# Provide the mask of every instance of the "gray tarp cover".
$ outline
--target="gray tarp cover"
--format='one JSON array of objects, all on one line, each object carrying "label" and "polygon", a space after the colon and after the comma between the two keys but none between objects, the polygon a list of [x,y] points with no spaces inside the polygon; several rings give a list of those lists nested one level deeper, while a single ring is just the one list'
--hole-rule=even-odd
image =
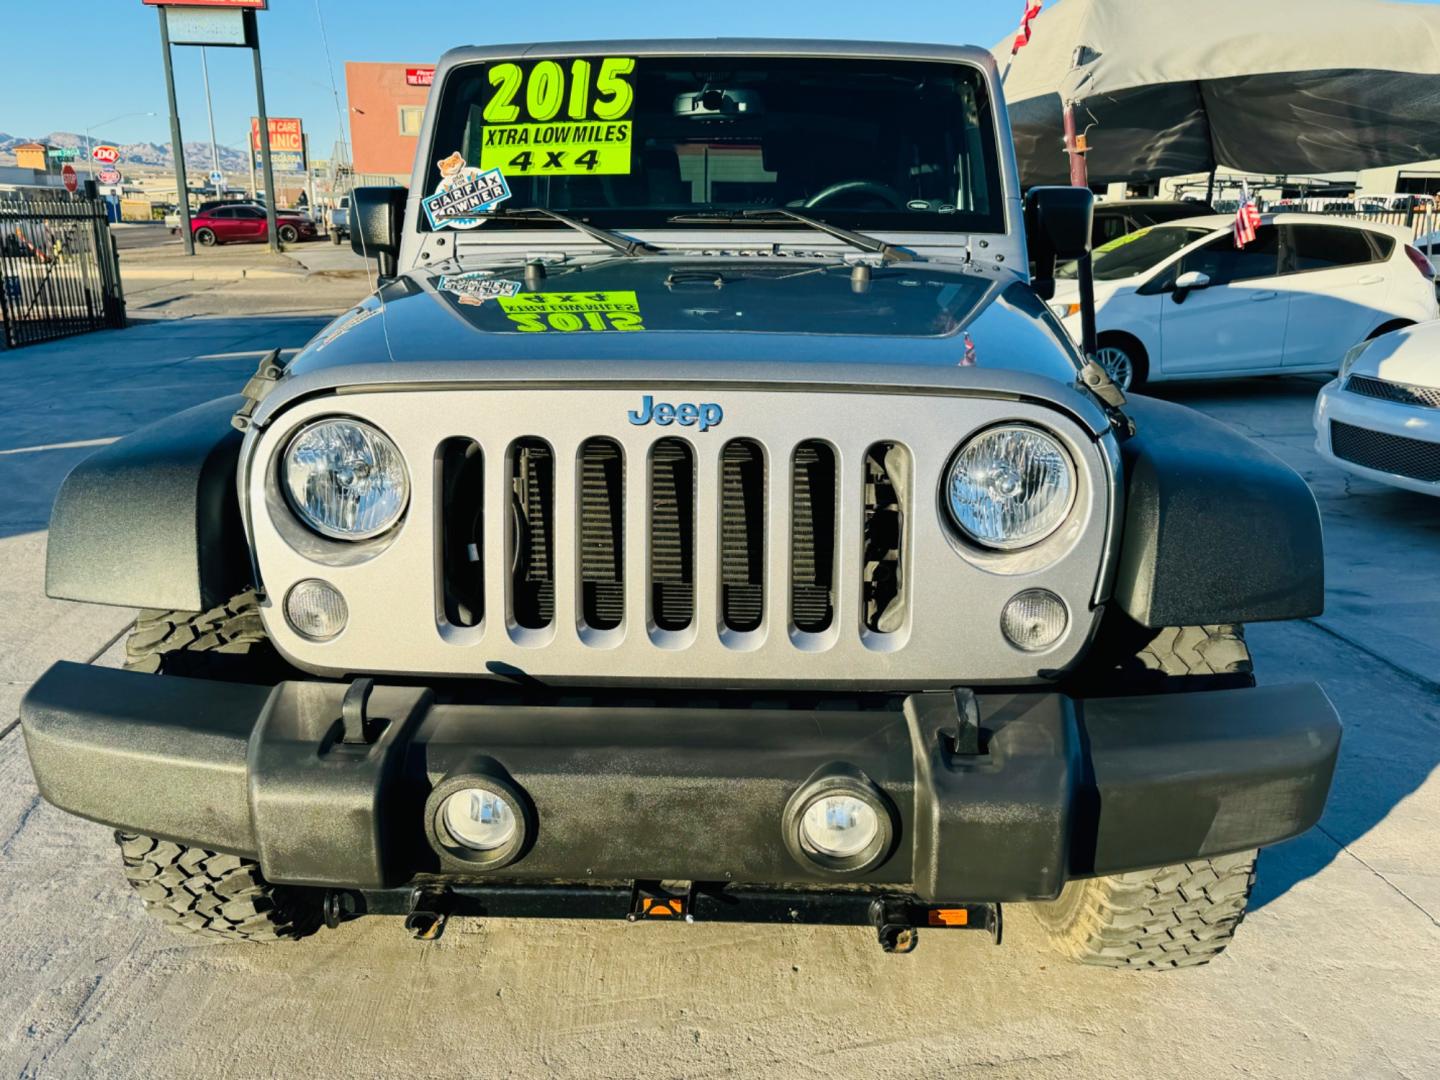
[{"label": "gray tarp cover", "polygon": [[[1207,0],[1202,4],[1169,0],[1060,0],[1034,20],[1032,41],[1018,53],[1005,83],[1023,183],[1068,183],[1068,168],[1062,145],[1062,96],[1082,102],[1078,122],[1089,129],[1091,181],[1141,180],[1204,171],[1218,165],[1259,173],[1311,174],[1408,163],[1440,157],[1440,6],[1363,0]],[[1009,57],[1012,37],[994,47],[1002,71]],[[1071,65],[1076,48],[1083,47],[1080,66]]]}]

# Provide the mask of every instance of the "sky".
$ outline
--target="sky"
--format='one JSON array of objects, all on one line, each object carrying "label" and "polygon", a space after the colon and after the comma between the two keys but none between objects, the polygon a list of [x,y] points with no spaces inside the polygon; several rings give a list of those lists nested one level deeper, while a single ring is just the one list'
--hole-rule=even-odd
[{"label": "sky", "polygon": [[[258,14],[268,114],[302,117],[316,158],[328,157],[340,125],[320,30],[322,18],[343,108],[345,61],[434,62],[446,49],[459,45],[574,39],[644,37],[785,36],[991,44],[1018,25],[1023,0],[907,0],[906,4],[855,0],[663,0],[623,0],[607,3],[536,0],[510,4],[448,0],[270,0],[269,10]],[[92,125],[96,141],[168,143],[170,134],[156,12],[137,0],[0,0],[0,132],[36,138],[57,130],[82,133]],[[255,107],[252,55],[247,49],[206,49],[218,142],[242,148]],[[176,46],[173,52],[184,141],[209,141],[199,48]]]},{"label": "sky", "polygon": [[[471,0],[272,0],[259,21],[269,115],[302,117],[315,158],[329,157],[344,111],[344,63],[349,60],[431,63],[451,46],[587,38],[753,36],[824,37],[991,45],[1016,28],[1025,0],[908,0],[902,3],[871,0],[613,0],[609,3],[539,0],[510,3],[476,3]],[[170,135],[156,12],[138,0],[0,0],[0,132],[36,138],[57,130],[85,133],[114,142],[169,142]],[[243,149],[255,103],[251,53],[244,49],[208,49],[217,142]],[[174,59],[184,141],[209,140],[199,48],[175,47]]]}]

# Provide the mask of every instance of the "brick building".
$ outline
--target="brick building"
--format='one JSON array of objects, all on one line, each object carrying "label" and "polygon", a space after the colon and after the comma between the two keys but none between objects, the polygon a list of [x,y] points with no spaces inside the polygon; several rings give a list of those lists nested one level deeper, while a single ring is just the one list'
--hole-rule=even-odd
[{"label": "brick building", "polygon": [[346,75],[353,167],[357,176],[371,178],[389,177],[401,183],[409,183],[425,105],[434,71],[433,66],[398,63],[346,62]]}]

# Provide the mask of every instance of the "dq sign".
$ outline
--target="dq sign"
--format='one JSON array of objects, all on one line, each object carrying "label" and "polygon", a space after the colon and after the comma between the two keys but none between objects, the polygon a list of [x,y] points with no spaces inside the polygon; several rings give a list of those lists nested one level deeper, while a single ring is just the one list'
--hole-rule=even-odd
[{"label": "dq sign", "polygon": [[121,155],[120,149],[112,145],[104,144],[93,147],[91,153],[92,159],[99,164],[108,165],[113,165],[119,162]]}]

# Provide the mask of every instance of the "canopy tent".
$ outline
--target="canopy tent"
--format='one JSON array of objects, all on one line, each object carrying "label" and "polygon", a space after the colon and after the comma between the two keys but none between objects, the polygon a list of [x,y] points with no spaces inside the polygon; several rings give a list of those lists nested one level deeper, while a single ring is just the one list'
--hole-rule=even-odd
[{"label": "canopy tent", "polygon": [[[1226,167],[1257,173],[1306,174],[1354,170],[1440,158],[1440,7],[1375,0],[1210,0],[1199,6],[1166,0],[1061,0],[1034,19],[1032,40],[1016,55],[1004,84],[1024,184],[1068,183],[1069,171],[1063,144],[1063,102],[1075,101],[1078,128],[1088,131],[1088,169],[1092,182],[1142,181]],[[1009,61],[1013,37],[993,49],[1003,71]]]}]

